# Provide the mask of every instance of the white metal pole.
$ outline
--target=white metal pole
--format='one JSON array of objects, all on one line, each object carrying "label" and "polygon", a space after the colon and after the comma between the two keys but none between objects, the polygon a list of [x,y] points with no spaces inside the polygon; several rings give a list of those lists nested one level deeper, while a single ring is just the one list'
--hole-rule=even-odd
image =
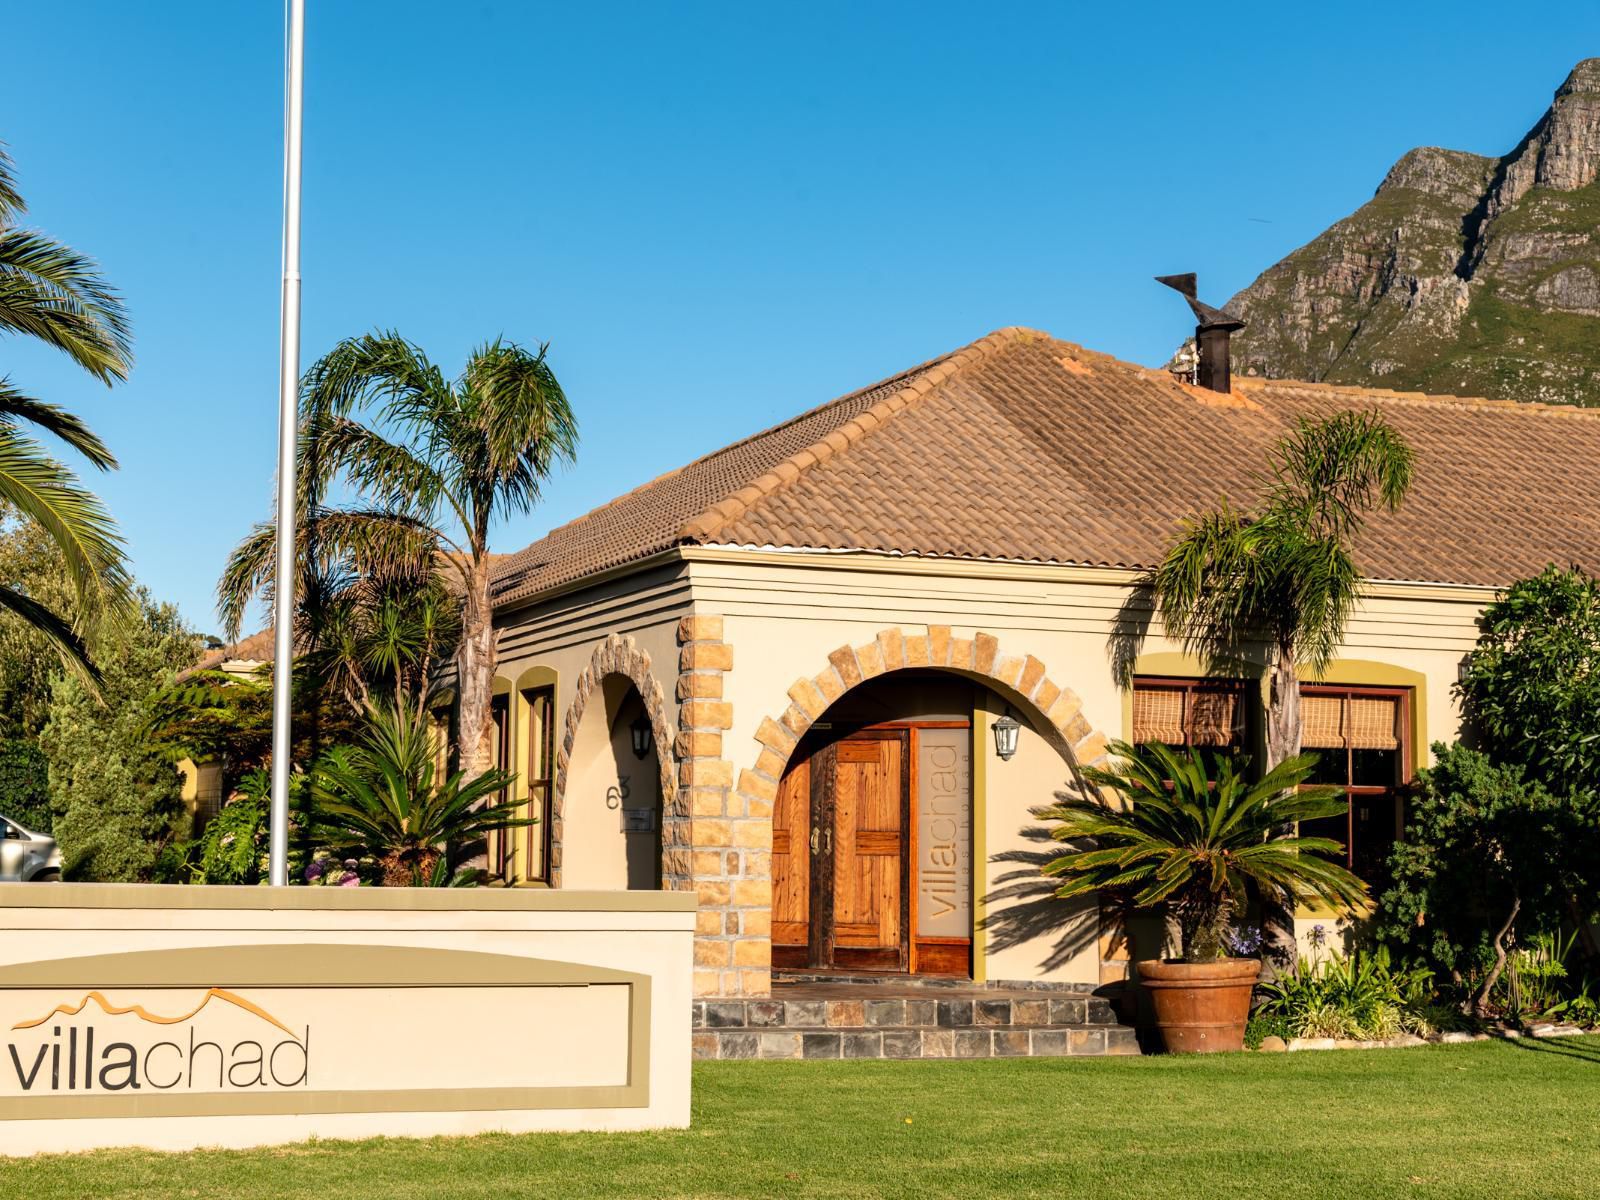
[{"label": "white metal pole", "polygon": [[270,830],[270,882],[274,887],[288,884],[288,791],[291,767],[292,678],[294,646],[296,535],[296,467],[301,301],[300,252],[304,0],[287,0],[283,256],[280,334],[280,392],[276,530],[277,538],[274,620],[273,723]]}]

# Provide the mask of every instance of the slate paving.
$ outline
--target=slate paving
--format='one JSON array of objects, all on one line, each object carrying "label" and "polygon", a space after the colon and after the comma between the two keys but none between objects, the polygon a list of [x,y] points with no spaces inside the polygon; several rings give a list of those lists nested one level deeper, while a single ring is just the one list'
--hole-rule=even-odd
[{"label": "slate paving", "polygon": [[1134,1028],[1120,1023],[1110,1001],[1085,989],[1018,987],[896,980],[801,980],[776,982],[772,998],[694,1001],[693,1044],[696,1059],[866,1059],[1052,1057],[1139,1054]]}]

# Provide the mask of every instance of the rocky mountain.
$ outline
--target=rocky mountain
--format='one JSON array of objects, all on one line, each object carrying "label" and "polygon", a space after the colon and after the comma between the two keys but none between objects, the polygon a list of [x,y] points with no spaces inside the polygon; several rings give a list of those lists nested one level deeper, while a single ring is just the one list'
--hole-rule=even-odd
[{"label": "rocky mountain", "polygon": [[1368,203],[1263,273],[1226,306],[1249,323],[1233,340],[1234,370],[1240,373],[1510,399],[1600,405],[1600,58],[1581,61],[1556,94],[1551,108],[1515,149],[1498,159],[1438,148],[1412,149],[1395,164]]}]

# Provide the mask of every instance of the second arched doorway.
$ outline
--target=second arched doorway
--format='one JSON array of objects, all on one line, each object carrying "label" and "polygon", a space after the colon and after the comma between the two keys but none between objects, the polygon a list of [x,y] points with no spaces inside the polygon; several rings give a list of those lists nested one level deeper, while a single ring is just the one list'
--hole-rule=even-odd
[{"label": "second arched doorway", "polygon": [[842,696],[811,727],[790,756],[773,812],[773,965],[778,968],[909,973],[966,977],[972,974],[974,907],[973,717],[985,688],[973,680],[945,672],[903,671],[873,679]]}]

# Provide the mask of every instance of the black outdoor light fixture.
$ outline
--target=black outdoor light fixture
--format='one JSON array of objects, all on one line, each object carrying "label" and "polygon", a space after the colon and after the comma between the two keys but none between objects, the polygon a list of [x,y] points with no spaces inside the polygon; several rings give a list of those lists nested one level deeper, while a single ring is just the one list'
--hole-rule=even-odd
[{"label": "black outdoor light fixture", "polygon": [[651,751],[653,747],[653,733],[650,721],[646,715],[641,714],[630,726],[633,752],[638,759],[644,759]]},{"label": "black outdoor light fixture", "polygon": [[996,720],[992,726],[996,752],[1002,761],[1009,761],[1016,753],[1021,725],[1011,714],[1008,706],[1007,712]]}]

